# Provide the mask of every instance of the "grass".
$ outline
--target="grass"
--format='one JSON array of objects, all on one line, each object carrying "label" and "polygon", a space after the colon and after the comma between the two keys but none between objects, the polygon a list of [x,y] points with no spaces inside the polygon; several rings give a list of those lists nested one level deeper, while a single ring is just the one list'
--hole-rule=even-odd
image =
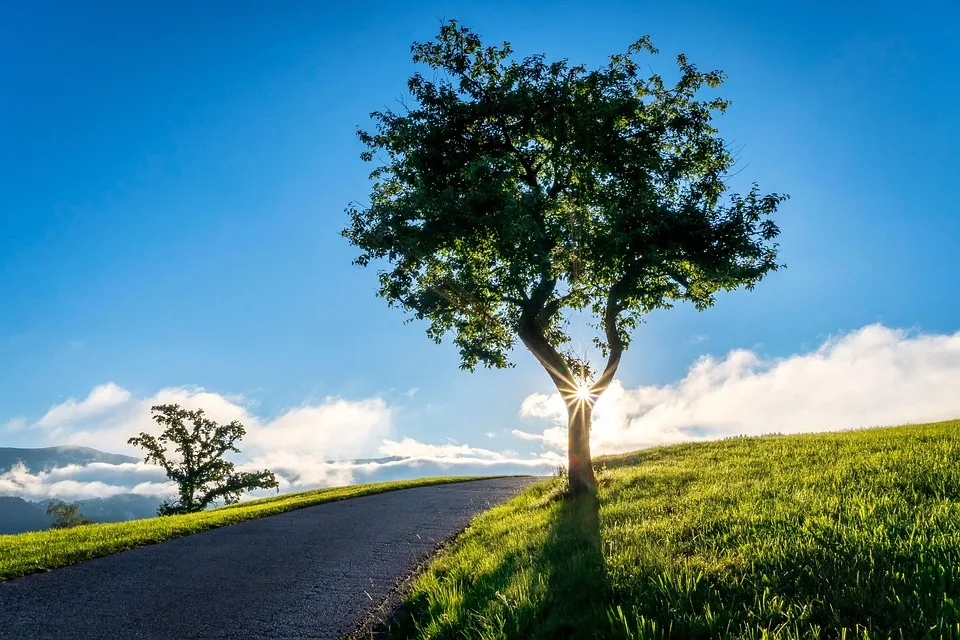
[{"label": "grass", "polygon": [[420,479],[355,485],[282,495],[244,502],[192,514],[160,517],[123,522],[87,525],[68,529],[52,530],[0,536],[0,582],[32,573],[53,569],[118,552],[244,521],[329,502],[419,486],[467,481],[479,479],[475,477],[437,477]]},{"label": "grass", "polygon": [[396,638],[871,638],[960,638],[960,420],[933,424],[838,433],[742,438],[658,448],[598,460],[599,494],[573,499],[563,497],[561,478],[535,486],[519,497],[476,518],[463,535],[445,549],[413,585],[405,603],[406,613],[388,634]]}]

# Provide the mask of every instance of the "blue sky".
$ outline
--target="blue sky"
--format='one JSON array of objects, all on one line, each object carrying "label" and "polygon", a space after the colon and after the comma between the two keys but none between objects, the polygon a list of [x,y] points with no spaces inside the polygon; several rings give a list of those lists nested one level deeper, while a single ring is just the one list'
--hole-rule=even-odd
[{"label": "blue sky", "polygon": [[[366,199],[370,188],[354,130],[372,110],[396,104],[412,71],[409,44],[434,37],[442,19],[456,18],[492,41],[510,41],[519,55],[541,52],[594,66],[646,33],[662,53],[649,61],[656,71],[669,71],[681,51],[703,68],[720,68],[730,76],[722,92],[734,105],[717,123],[724,138],[743,146],[739,188],[755,180],[765,190],[792,194],[780,211],[782,257],[788,266],[753,291],[726,295],[704,314],[685,307],[654,315],[639,329],[619,375],[623,388],[662,387],[682,379],[703,355],[722,360],[738,348],[768,360],[813,352],[827,340],[872,325],[945,337],[960,331],[960,211],[955,192],[958,170],[956,2],[818,3],[689,2],[361,3],[48,3],[37,0],[0,7],[0,182],[0,422],[35,423],[51,408],[110,382],[140,399],[166,388],[197,387],[243,401],[265,419],[333,397],[357,402],[378,397],[390,408],[394,435],[435,443],[453,441],[525,452],[537,443],[509,436],[528,419],[518,413],[531,394],[552,392],[549,381],[529,354],[518,350],[514,370],[460,372],[455,349],[430,343],[422,329],[375,297],[376,271],[350,265],[356,252],[339,235],[348,201]],[[41,429],[0,430],[0,445],[49,444]]]}]

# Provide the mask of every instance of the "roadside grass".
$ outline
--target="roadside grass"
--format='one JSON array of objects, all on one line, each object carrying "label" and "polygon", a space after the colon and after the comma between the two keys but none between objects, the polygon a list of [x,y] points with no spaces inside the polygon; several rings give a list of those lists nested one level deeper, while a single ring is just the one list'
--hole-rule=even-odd
[{"label": "roadside grass", "polygon": [[534,486],[517,498],[477,517],[413,584],[401,616],[387,634],[395,638],[846,638],[960,638],[960,420],[940,423],[849,432],[746,438],[664,447],[598,459],[599,494],[575,499],[563,498],[561,478]]},{"label": "roadside grass", "polygon": [[57,568],[118,552],[244,521],[334,501],[420,486],[462,482],[481,478],[480,477],[440,477],[355,485],[288,494],[247,501],[192,514],[159,517],[115,523],[86,525],[73,528],[8,535],[0,535],[0,582],[28,574]]}]

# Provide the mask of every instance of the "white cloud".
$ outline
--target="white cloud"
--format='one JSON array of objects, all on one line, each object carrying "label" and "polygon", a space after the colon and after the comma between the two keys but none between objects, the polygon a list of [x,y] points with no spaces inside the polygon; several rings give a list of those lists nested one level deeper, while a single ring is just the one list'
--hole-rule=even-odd
[{"label": "white cloud", "polygon": [[108,383],[93,388],[85,400],[78,402],[73,398],[53,407],[37,422],[37,426],[43,428],[55,427],[60,425],[77,421],[98,414],[125,403],[131,398],[131,394],[126,390],[113,383]]},{"label": "white cloud", "polygon": [[137,399],[128,391],[110,382],[95,388],[85,400],[79,401],[72,398],[51,408],[43,417],[29,427],[41,433],[45,444],[88,446],[107,451],[137,455],[140,451],[127,444],[127,439],[143,431],[156,433],[158,428],[152,417],[151,407],[160,404],[178,404],[189,409],[203,408],[207,416],[221,423],[239,419],[244,425],[247,433],[241,444],[241,451],[261,452],[290,451],[332,459],[375,453],[382,438],[390,434],[392,412],[382,399],[374,398],[356,401],[328,397],[322,404],[293,408],[269,420],[250,413],[255,404],[239,396],[227,396],[196,387],[166,387],[148,398]]},{"label": "white cloud", "polygon": [[357,401],[350,401],[338,398],[327,398],[322,405],[305,406],[289,410],[273,420],[258,424],[255,428],[249,430],[245,442],[255,446],[265,452],[296,452],[302,455],[312,455],[314,460],[355,458],[373,454],[377,448],[377,444],[392,432],[392,411],[381,398],[374,398]]},{"label": "white cloud", "polygon": [[[942,420],[960,417],[960,332],[950,335],[922,335],[871,324],[859,330],[828,340],[814,352],[767,360],[748,350],[733,350],[724,359],[705,357],[695,362],[684,379],[675,384],[626,390],[616,381],[595,407],[591,444],[596,453],[610,453],[674,442],[748,434],[808,432]],[[521,416],[550,420],[551,426],[538,433],[514,430],[518,438],[542,440],[550,449],[563,450],[566,442],[565,409],[558,395],[531,394],[521,403]]]},{"label": "white cloud", "polygon": [[22,432],[27,426],[27,419],[20,417],[19,417],[8,420],[0,429],[7,434],[12,434]]},{"label": "white cloud", "polygon": [[239,470],[250,471],[268,469],[276,475],[280,484],[279,488],[281,492],[347,485],[354,483],[352,465],[348,463],[326,462],[312,455],[294,452],[274,451],[256,456],[248,462],[238,466]]},{"label": "white cloud", "polygon": [[399,442],[385,439],[379,448],[380,453],[386,456],[393,456],[427,458],[439,460],[462,457],[498,460],[505,459],[505,454],[485,449],[471,447],[467,445],[459,445],[451,444],[437,445],[422,443],[410,438],[405,438]]},{"label": "white cloud", "polygon": [[93,388],[87,397],[81,401],[71,398],[62,403],[53,406],[32,426],[45,431],[51,439],[57,439],[68,433],[82,430],[86,424],[93,423],[127,405],[132,399],[131,393],[113,383],[108,383]]},{"label": "white cloud", "polygon": [[136,455],[139,451],[127,444],[127,439],[143,431],[155,433],[157,426],[151,416],[150,406],[160,404],[179,404],[188,408],[203,408],[209,417],[221,422],[228,422],[235,419],[255,424],[256,419],[248,413],[241,399],[231,398],[196,387],[179,387],[165,388],[145,399],[137,399],[127,390],[113,383],[96,386],[82,402],[72,398],[50,408],[44,416],[29,426],[48,445],[81,445],[112,452]]}]

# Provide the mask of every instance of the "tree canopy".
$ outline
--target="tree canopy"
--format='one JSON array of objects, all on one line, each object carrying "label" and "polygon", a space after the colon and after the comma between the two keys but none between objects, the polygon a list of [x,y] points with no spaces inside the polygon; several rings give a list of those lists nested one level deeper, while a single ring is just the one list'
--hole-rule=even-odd
[{"label": "tree canopy", "polygon": [[176,404],[151,406],[154,420],[164,429],[158,437],[144,432],[129,439],[128,443],[146,449],[145,462],[158,464],[164,468],[169,478],[178,484],[179,496],[177,501],[163,503],[157,512],[162,515],[202,511],[219,500],[226,504],[236,503],[244,492],[260,488],[277,488],[279,484],[274,474],[267,470],[255,472],[236,472],[234,464],[222,458],[227,452],[240,453],[235,444],[245,435],[245,429],[238,420],[222,425],[205,417],[203,409],[189,411]]},{"label": "tree canopy", "polygon": [[[591,378],[589,398],[594,401],[611,383],[633,330],[646,314],[686,300],[702,310],[714,304],[716,292],[752,286],[778,267],[777,226],[771,217],[786,195],[761,193],[756,183],[746,195],[727,192],[735,157],[712,123],[714,114],[724,112],[730,103],[720,97],[700,98],[701,91],[719,88],[725,77],[720,71],[701,71],[683,55],[677,56],[678,78],[671,86],[658,74],[641,77],[639,57],[657,52],[646,35],[597,70],[536,54],[517,60],[510,45],[485,46],[477,34],[453,21],[443,24],[435,41],[412,44],[413,60],[434,72],[428,77],[416,72],[407,83],[412,99],[399,110],[373,111],[374,131],[357,130],[367,148],[361,158],[375,163],[370,203],[346,208],[351,221],[342,233],[362,251],[355,263],[384,262],[378,294],[428,323],[427,335],[438,342],[448,333],[459,350],[462,368],[511,366],[510,355],[518,337],[538,359],[569,402],[582,378]],[[597,330],[595,343],[606,361],[596,374],[567,346],[571,339],[564,320],[570,312],[588,312]]]}]

